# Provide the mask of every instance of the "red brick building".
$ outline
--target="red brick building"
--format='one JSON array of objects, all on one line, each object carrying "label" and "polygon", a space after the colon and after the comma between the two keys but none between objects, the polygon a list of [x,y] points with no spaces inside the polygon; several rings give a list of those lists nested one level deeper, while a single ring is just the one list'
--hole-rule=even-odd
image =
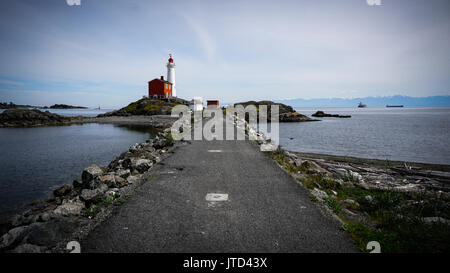
[{"label": "red brick building", "polygon": [[215,109],[219,109],[219,101],[217,100],[207,100],[207,107],[208,109],[212,108]]},{"label": "red brick building", "polygon": [[148,82],[148,90],[149,98],[151,99],[155,99],[168,98],[172,97],[172,93],[173,87],[172,83],[169,82],[165,80],[163,76],[162,75],[160,79],[152,79],[154,80]]}]

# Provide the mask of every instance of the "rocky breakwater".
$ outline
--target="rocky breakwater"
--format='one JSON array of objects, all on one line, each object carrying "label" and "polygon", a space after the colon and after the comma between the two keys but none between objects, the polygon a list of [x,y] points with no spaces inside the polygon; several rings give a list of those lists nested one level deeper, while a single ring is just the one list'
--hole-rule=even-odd
[{"label": "rocky breakwater", "polygon": [[112,161],[107,167],[100,167],[94,164],[84,169],[80,178],[73,181],[72,185],[68,184],[60,187],[53,192],[54,196],[43,201],[36,201],[31,209],[22,214],[14,216],[8,224],[7,232],[0,238],[0,252],[67,252],[66,247],[69,241],[78,241],[82,239],[95,227],[110,215],[114,207],[123,203],[133,192],[136,187],[150,180],[149,170],[162,159],[173,145],[170,129],[166,129],[153,138],[142,143],[138,143]]},{"label": "rocky breakwater", "polygon": [[62,116],[46,111],[45,112],[34,109],[9,109],[0,114],[0,127],[27,127],[46,126],[67,125],[83,121],[83,117],[79,116],[75,117],[68,117]]},{"label": "rocky breakwater", "polygon": [[[234,106],[241,105],[245,107],[249,105],[254,105],[258,113],[258,122],[259,120],[259,108],[262,104],[267,106],[267,117],[269,123],[271,119],[271,107],[274,105],[278,105],[279,109],[279,122],[295,122],[318,121],[314,119],[312,119],[295,111],[292,107],[287,105],[270,101],[248,101],[246,102],[242,102],[234,104]],[[246,118],[248,122],[248,115],[247,113]]]}]

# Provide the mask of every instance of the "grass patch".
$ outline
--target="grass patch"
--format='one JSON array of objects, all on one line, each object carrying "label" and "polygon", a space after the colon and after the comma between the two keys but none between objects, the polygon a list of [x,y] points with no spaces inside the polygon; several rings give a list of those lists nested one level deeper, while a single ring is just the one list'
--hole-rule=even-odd
[{"label": "grass patch", "polygon": [[331,209],[332,209],[333,212],[339,215],[341,211],[341,207],[340,209],[339,205],[336,200],[328,198],[325,198],[324,201],[327,206]]},{"label": "grass patch", "polygon": [[82,210],[82,213],[93,218],[94,217],[100,212],[100,208],[96,207],[98,206],[92,205],[89,208]]}]

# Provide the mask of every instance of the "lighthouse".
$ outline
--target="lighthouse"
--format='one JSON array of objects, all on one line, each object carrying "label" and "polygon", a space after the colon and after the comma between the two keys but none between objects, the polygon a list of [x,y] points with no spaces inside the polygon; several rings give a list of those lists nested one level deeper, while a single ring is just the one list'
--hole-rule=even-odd
[{"label": "lighthouse", "polygon": [[169,58],[170,57],[167,64],[167,81],[171,83],[172,83],[172,96],[175,97],[176,97],[176,93],[175,74],[175,64],[174,62],[171,54],[169,54]]}]

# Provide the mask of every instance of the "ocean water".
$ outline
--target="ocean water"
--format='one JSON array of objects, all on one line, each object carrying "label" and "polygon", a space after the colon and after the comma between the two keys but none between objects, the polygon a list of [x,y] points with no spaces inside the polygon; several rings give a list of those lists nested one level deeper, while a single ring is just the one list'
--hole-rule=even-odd
[{"label": "ocean water", "polygon": [[110,161],[136,143],[145,141],[150,135],[154,133],[151,129],[143,127],[126,127],[107,124],[85,124],[84,125],[58,126],[27,128],[0,128],[0,222],[4,222],[14,214],[27,209],[27,204],[34,200],[51,196],[54,189],[63,184],[71,184],[74,179],[81,177],[82,170],[94,163],[100,166],[107,166]]},{"label": "ocean water", "polygon": [[450,165],[450,108],[371,108],[296,108],[297,112],[310,116],[318,110],[333,114],[342,114],[351,115],[351,118],[316,118],[322,120],[317,122],[289,123],[280,123],[280,145],[288,150],[294,151],[369,158]]}]

